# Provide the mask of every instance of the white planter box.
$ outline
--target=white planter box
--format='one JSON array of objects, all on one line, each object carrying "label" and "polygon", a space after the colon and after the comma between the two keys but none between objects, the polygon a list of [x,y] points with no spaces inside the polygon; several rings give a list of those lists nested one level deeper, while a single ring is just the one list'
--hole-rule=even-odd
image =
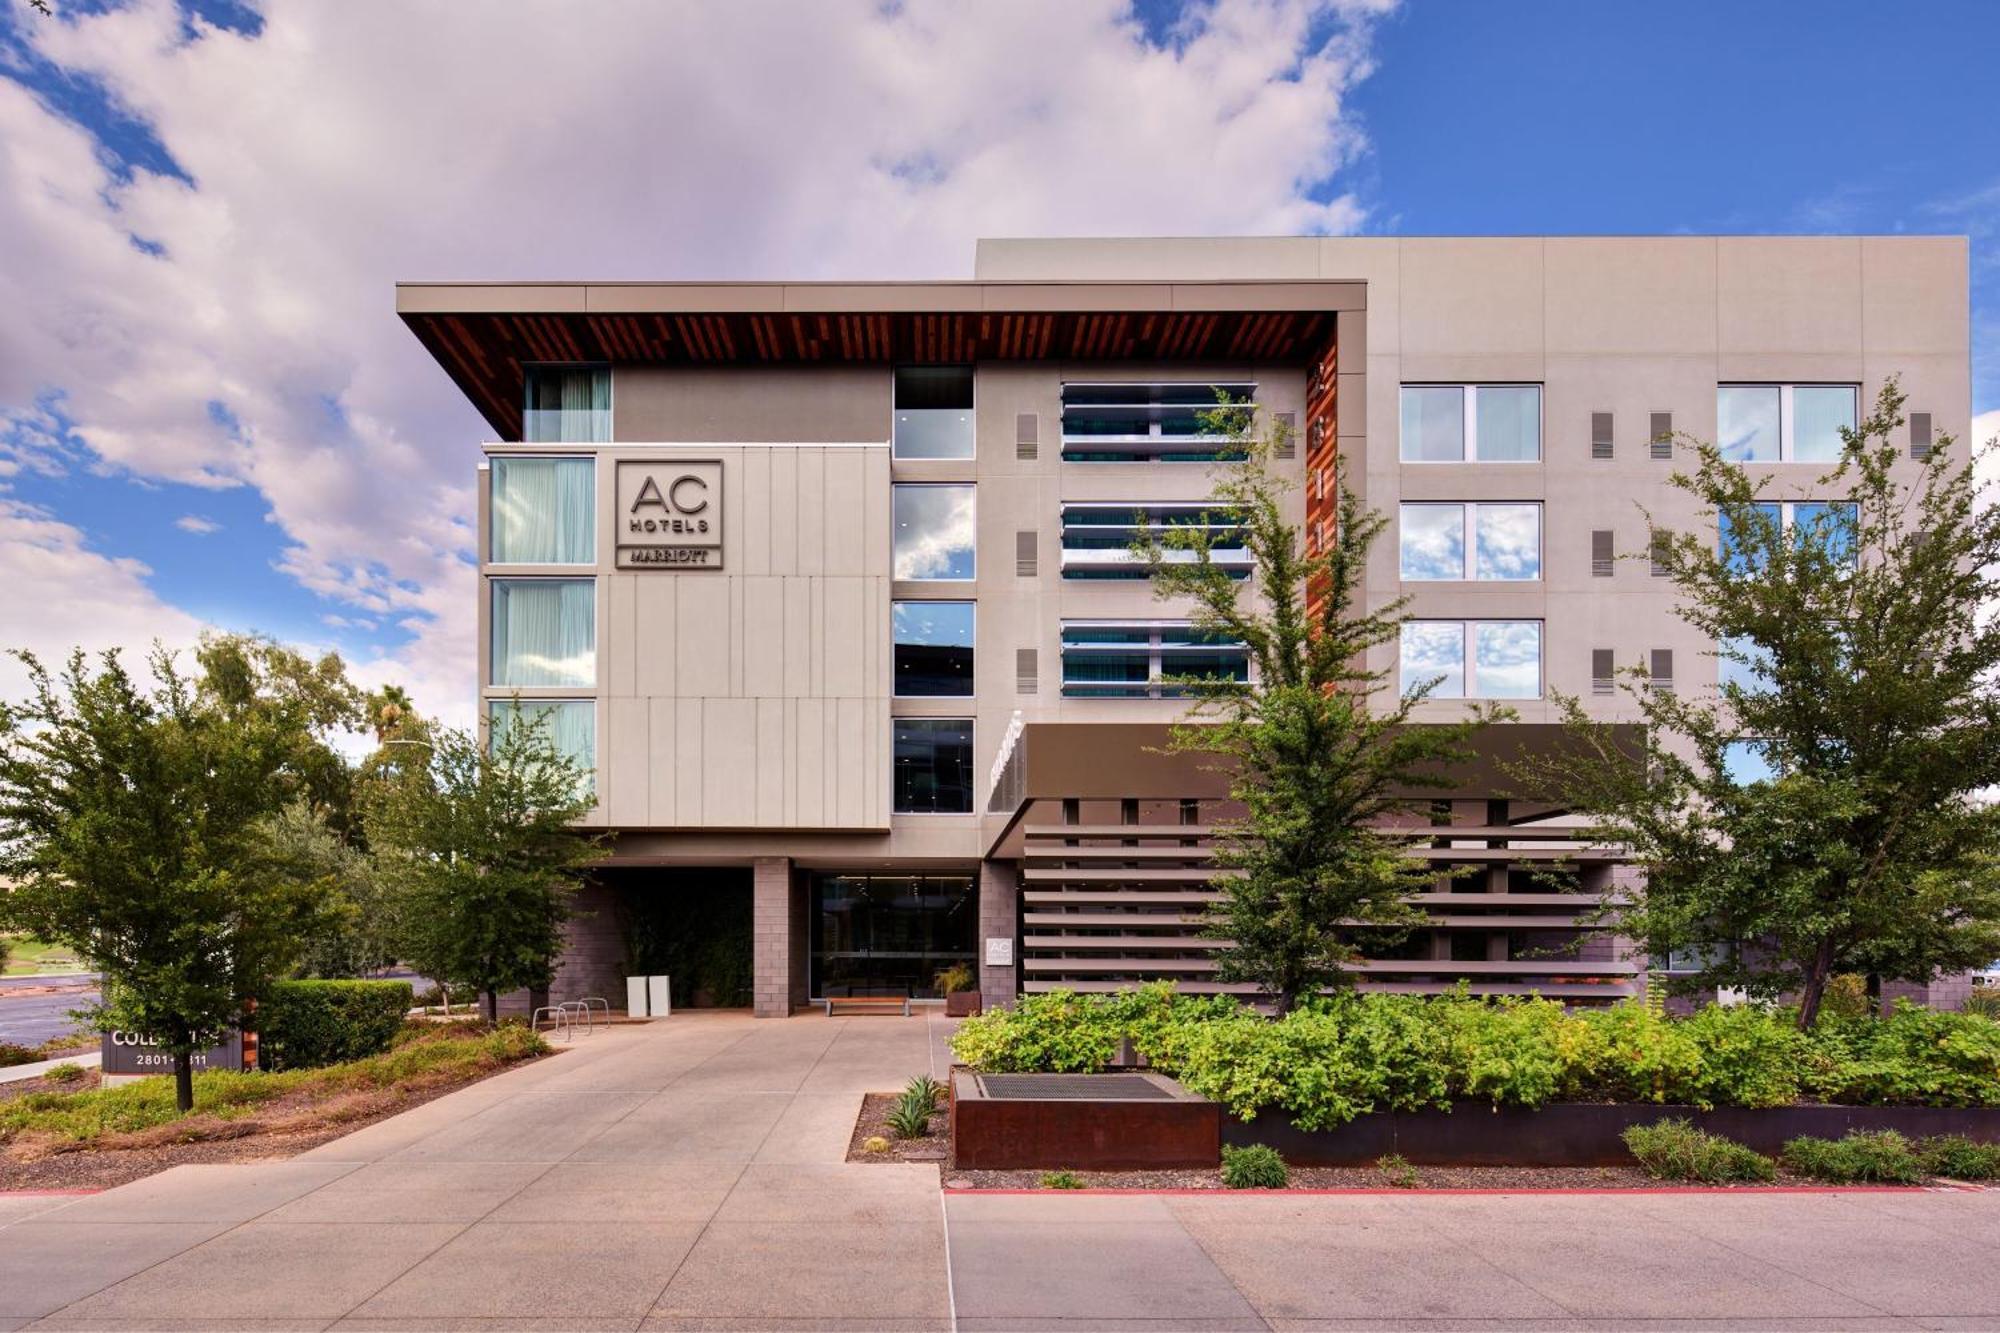
[{"label": "white planter box", "polygon": [[627,976],[627,1013],[630,1018],[643,1018],[649,1016],[648,995],[648,978],[643,976]]},{"label": "white planter box", "polygon": [[648,1006],[649,1016],[655,1018],[665,1018],[671,1016],[670,976],[656,975],[648,978]]}]

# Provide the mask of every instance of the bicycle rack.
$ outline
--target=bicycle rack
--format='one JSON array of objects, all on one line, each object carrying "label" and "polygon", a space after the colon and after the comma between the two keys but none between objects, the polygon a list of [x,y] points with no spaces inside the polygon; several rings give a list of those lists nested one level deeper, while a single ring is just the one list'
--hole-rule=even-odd
[{"label": "bicycle rack", "polygon": [[553,1037],[559,1032],[564,1041],[571,1041],[574,1037],[574,1029],[572,1019],[572,1011],[566,1006],[544,1006],[533,1011],[530,1022],[531,1030],[538,1031],[544,1016],[548,1016],[551,1025],[550,1032]]},{"label": "bicycle rack", "polygon": [[611,1024],[610,1009],[607,998],[602,997],[584,997],[576,1002],[584,1006],[587,1014],[591,1012],[590,1006],[601,1006],[603,1011],[603,1021],[607,1027]]},{"label": "bicycle rack", "polygon": [[[584,1001],[569,1001],[564,1003],[559,1007],[567,1015],[571,1014],[580,1015],[584,1026],[584,1035],[588,1036],[594,1034],[594,1028],[589,1007]],[[571,1018],[572,1033],[574,1030],[575,1018]]]}]

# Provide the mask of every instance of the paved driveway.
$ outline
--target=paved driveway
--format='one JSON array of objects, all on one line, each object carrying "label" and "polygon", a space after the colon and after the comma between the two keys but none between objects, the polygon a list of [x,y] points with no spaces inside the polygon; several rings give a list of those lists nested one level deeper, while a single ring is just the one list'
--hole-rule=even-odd
[{"label": "paved driveway", "polygon": [[0,1196],[0,1328],[318,1328],[1069,1329],[1991,1328],[2000,1327],[2000,1193],[1539,1196],[940,1196],[933,1169],[841,1162],[861,1094],[942,1066],[942,1020],[806,1016],[762,1023],[737,1015],[685,1014],[660,1024],[603,1031],[559,1057],[497,1077],[284,1163],[185,1167],[90,1198]]}]

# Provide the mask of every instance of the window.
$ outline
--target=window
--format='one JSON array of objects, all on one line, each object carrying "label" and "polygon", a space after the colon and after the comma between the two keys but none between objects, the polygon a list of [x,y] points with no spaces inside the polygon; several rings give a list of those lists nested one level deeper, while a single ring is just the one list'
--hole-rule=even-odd
[{"label": "window", "polygon": [[595,701],[587,699],[554,700],[516,699],[488,699],[489,737],[496,744],[510,726],[525,718],[538,718],[557,751],[571,759],[587,774],[590,787],[595,787]]},{"label": "window", "polygon": [[970,366],[900,367],[894,373],[894,419],[893,456],[898,459],[969,459],[975,456],[974,396],[974,373]]},{"label": "window", "polygon": [[1183,621],[1064,621],[1062,627],[1063,695],[1072,698],[1176,698],[1185,696],[1186,687],[1179,678],[1193,677],[1238,682],[1249,681],[1248,654],[1244,644],[1202,631]]},{"label": "window", "polygon": [[1408,621],[1402,626],[1400,656],[1400,689],[1405,693],[1435,680],[1429,698],[1538,698],[1542,691],[1541,656],[1542,621]]},{"label": "window", "polygon": [[521,438],[528,442],[604,443],[611,440],[611,372],[607,366],[528,366],[525,371],[525,396]]},{"label": "window", "polygon": [[970,581],[975,577],[975,486],[968,484],[896,484],[893,488],[893,578],[900,580]]},{"label": "window", "polygon": [[589,579],[491,579],[491,673],[494,686],[593,686],[596,681],[594,636],[595,582]]},{"label": "window", "polygon": [[934,981],[940,971],[956,963],[975,964],[978,906],[972,875],[915,876],[833,875],[816,877],[813,888],[811,993],[816,997],[869,996],[914,997],[935,996]]},{"label": "window", "polygon": [[1402,503],[1399,524],[1401,578],[1413,581],[1458,580],[1522,581],[1540,578],[1541,506],[1536,503],[1426,503]]},{"label": "window", "polygon": [[892,605],[895,694],[902,697],[971,696],[974,692],[973,671],[975,604],[968,601],[940,602],[898,601]]},{"label": "window", "polygon": [[[1855,559],[1858,507],[1851,502],[1765,502],[1754,505],[1755,519],[1740,531],[1727,514],[1718,515],[1718,552],[1738,572],[1761,568],[1763,552],[1774,538],[1781,539],[1787,536],[1802,547],[1809,544],[1823,544],[1830,558],[1850,563]],[[1778,525],[1775,531],[1763,531],[1769,523]]]},{"label": "window", "polygon": [[490,559],[496,563],[549,564],[594,564],[595,459],[588,457],[550,458],[494,457],[490,461]]},{"label": "window", "polygon": [[1756,693],[1766,691],[1770,686],[1771,657],[1769,649],[1746,637],[1721,639],[1717,644],[1718,685],[1734,684],[1743,691]]},{"label": "window", "polygon": [[1401,460],[1405,462],[1492,462],[1539,461],[1541,438],[1541,385],[1403,385],[1401,391]]},{"label": "window", "polygon": [[1222,406],[1222,397],[1254,413],[1255,383],[1229,383],[1065,383],[1062,388],[1063,461],[1072,462],[1207,462],[1231,455],[1229,437],[1215,433],[1207,416]]},{"label": "window", "polygon": [[898,718],[893,720],[894,786],[894,812],[899,813],[970,813],[973,808],[972,769],[973,723],[970,719]]},{"label": "window", "polygon": [[[1231,511],[1208,504],[1152,504],[1117,502],[1068,503],[1062,506],[1062,577],[1066,579],[1145,580],[1150,576],[1146,561],[1131,550],[1131,542],[1143,532],[1158,535],[1177,529],[1207,528],[1212,544],[1210,553],[1213,563],[1237,579],[1249,575],[1251,562],[1243,541],[1240,519]],[[1163,553],[1170,562],[1193,563],[1194,552],[1168,549]]]},{"label": "window", "polygon": [[1838,460],[1843,444],[1841,428],[1854,429],[1857,423],[1858,387],[1850,385],[1726,384],[1718,386],[1717,413],[1717,445],[1724,459],[1739,462],[1826,462]]}]

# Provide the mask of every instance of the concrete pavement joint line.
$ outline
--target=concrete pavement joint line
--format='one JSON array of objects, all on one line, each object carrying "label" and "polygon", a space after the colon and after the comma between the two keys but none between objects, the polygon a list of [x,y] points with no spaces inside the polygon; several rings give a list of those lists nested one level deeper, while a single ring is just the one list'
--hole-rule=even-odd
[{"label": "concrete pavement joint line", "polygon": [[[1988,1236],[1976,1228],[1948,1229],[1914,1217],[1895,1215],[1894,1220],[1918,1227],[1938,1235],[1956,1239],[1964,1239],[1992,1248],[2000,1248],[2000,1236]],[[1973,1188],[1954,1188],[1922,1191],[1926,1193],[1985,1193],[1987,1189],[1977,1187]],[[1844,1197],[1837,1202],[1850,1203]],[[1877,1211],[1874,1216],[1884,1216]],[[1844,1195],[1850,1191],[1840,1191]]]},{"label": "concrete pavement joint line", "polygon": [[955,1293],[955,1281],[952,1269],[952,1255],[948,1204],[941,1189],[939,1201],[943,1239],[943,1251],[948,1312],[951,1333],[958,1333],[958,1318]]},{"label": "concrete pavement joint line", "polygon": [[1640,1205],[1640,1212],[1745,1259],[1791,1276],[1832,1296],[1844,1300],[1852,1300],[1888,1317],[1900,1317],[1863,1297],[1836,1289],[1817,1279],[1795,1271],[1773,1260],[1742,1250],[1687,1223]]},{"label": "concrete pavement joint line", "polygon": [[1177,1212],[1169,1206],[1163,1209],[1194,1246],[1208,1261],[1218,1274],[1252,1313],[1265,1330],[1274,1328],[1270,1320],[1217,1258],[1209,1251],[1195,1232]]},{"label": "concrete pavement joint line", "polygon": [[1525,1277],[1508,1270],[1469,1244],[1458,1243],[1454,1237],[1417,1212],[1406,1208],[1407,1201],[1392,1200],[1389,1205],[1391,1209],[1414,1219],[1423,1229],[1448,1248],[1455,1248],[1456,1252],[1470,1255],[1505,1280],[1516,1284],[1567,1313],[1574,1318],[1587,1318],[1582,1313],[1539,1287]]}]

